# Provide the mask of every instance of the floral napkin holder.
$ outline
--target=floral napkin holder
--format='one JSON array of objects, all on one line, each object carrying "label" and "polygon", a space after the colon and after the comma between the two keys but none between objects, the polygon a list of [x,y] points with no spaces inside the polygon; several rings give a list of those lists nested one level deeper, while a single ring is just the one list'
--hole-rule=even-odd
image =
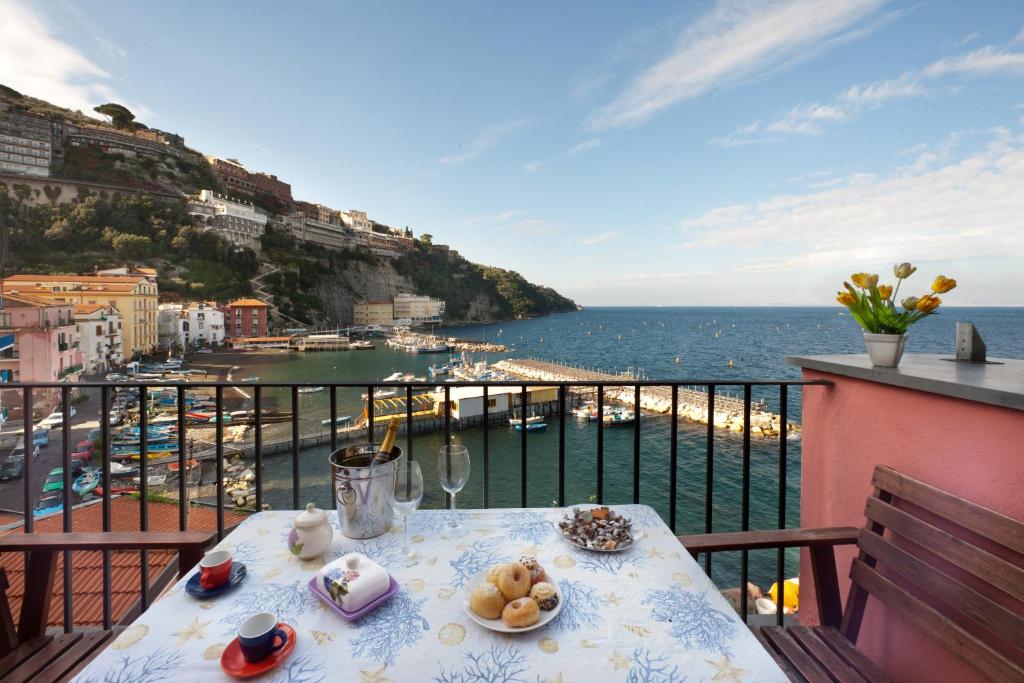
[{"label": "floral napkin holder", "polygon": [[335,604],[346,612],[356,612],[387,592],[391,581],[388,572],[381,566],[361,553],[352,552],[340,557],[321,568],[318,573],[318,584],[325,595],[330,597]]}]

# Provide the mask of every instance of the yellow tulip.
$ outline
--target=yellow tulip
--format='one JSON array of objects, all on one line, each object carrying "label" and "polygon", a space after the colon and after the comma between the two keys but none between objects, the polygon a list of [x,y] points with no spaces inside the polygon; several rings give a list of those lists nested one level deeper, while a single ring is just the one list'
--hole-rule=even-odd
[{"label": "yellow tulip", "polygon": [[913,296],[905,298],[902,302],[902,306],[908,311],[912,311],[916,309],[919,299]]},{"label": "yellow tulip", "polygon": [[885,300],[889,299],[893,291],[892,286],[884,285],[878,285],[878,291],[881,299]]},{"label": "yellow tulip", "polygon": [[926,295],[921,297],[916,306],[917,310],[924,313],[930,313],[940,306],[941,301],[938,297],[931,295]]},{"label": "yellow tulip", "polygon": [[844,291],[837,293],[837,301],[841,304],[845,306],[850,306],[856,303],[856,299],[851,293]]},{"label": "yellow tulip", "polygon": [[906,262],[894,266],[894,274],[899,279],[905,279],[914,273],[917,268]]},{"label": "yellow tulip", "polygon": [[877,284],[878,280],[878,274],[856,273],[851,275],[851,279],[854,283],[854,284],[863,289],[869,289]]},{"label": "yellow tulip", "polygon": [[956,279],[948,278],[942,275],[938,275],[935,279],[932,284],[931,288],[934,293],[945,293],[954,289],[957,285]]}]

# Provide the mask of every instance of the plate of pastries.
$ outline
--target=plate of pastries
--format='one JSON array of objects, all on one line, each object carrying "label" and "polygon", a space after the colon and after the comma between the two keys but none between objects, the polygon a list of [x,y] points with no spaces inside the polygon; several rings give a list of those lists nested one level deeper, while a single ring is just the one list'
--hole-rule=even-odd
[{"label": "plate of pastries", "polygon": [[466,584],[464,606],[467,613],[474,622],[490,630],[506,633],[524,632],[541,628],[556,618],[562,607],[562,597],[556,580],[542,567],[534,556],[522,556],[518,561],[495,565],[472,577]]}]

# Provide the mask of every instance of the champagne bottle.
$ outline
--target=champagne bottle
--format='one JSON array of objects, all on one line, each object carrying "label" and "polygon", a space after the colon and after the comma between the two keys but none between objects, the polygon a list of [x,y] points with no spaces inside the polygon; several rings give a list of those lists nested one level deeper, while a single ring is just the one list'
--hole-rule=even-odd
[{"label": "champagne bottle", "polygon": [[400,419],[398,416],[393,416],[390,421],[379,452],[375,455],[374,462],[386,462],[389,458],[397,436]]}]

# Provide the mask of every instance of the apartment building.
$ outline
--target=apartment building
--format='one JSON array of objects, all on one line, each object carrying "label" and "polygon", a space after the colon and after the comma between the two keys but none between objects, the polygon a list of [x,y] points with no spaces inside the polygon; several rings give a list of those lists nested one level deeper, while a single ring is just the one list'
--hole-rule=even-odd
[{"label": "apartment building", "polygon": [[381,299],[379,300],[370,300],[353,304],[353,323],[358,326],[383,325],[394,325],[393,302],[389,299]]},{"label": "apartment building", "polygon": [[188,201],[188,212],[199,219],[201,225],[218,233],[234,244],[252,249],[258,253],[261,249],[261,237],[265,232],[268,219],[267,214],[248,203],[235,200],[208,190],[202,190],[197,198],[193,198]]},{"label": "apartment building", "polygon": [[83,369],[87,373],[104,373],[123,364],[123,343],[122,324],[120,314],[116,307],[108,304],[73,304],[72,312],[82,354]]},{"label": "apartment building", "polygon": [[341,212],[328,206],[316,203],[301,201],[297,201],[293,204],[307,219],[324,224],[333,225],[342,225]]},{"label": "apartment building", "polygon": [[[133,133],[116,131],[110,128],[98,125],[81,125],[65,122],[64,131],[64,138],[71,147],[94,146],[107,153],[118,153],[129,157],[142,156],[159,159],[166,155],[181,157],[184,140],[180,136],[168,134],[155,130],[142,130]],[[175,145],[179,140],[180,146]]]},{"label": "apartment building", "polygon": [[393,315],[395,320],[411,320],[413,325],[438,324],[442,322],[445,309],[445,302],[434,298],[406,293],[395,295],[393,301]]},{"label": "apartment building", "polygon": [[366,212],[358,210],[351,209],[349,210],[340,212],[339,218],[348,226],[357,231],[372,231],[373,221],[368,218]]},{"label": "apartment building", "polygon": [[339,223],[326,223],[308,218],[303,212],[296,212],[284,218],[284,223],[290,233],[296,240],[334,249],[342,249],[351,248],[356,245],[356,241],[351,230]]},{"label": "apartment building", "polygon": [[249,197],[253,197],[260,193],[272,196],[284,202],[292,202],[291,185],[280,180],[276,176],[260,172],[251,172],[243,165],[234,159],[225,159],[209,156],[206,158],[214,175],[227,193]]},{"label": "apartment building", "polygon": [[234,339],[256,337],[267,337],[268,304],[252,298],[243,298],[231,302],[218,308],[224,315],[225,334],[227,338]]},{"label": "apartment building", "polygon": [[160,304],[158,314],[160,348],[165,350],[178,349],[187,350],[200,347],[219,346],[223,344],[225,339],[225,313],[213,302],[192,302],[185,304]]},{"label": "apartment building", "polygon": [[137,354],[148,354],[156,350],[158,341],[157,318],[158,294],[155,272],[150,269],[129,272],[124,269],[126,274],[59,275],[17,274],[3,279],[2,285],[5,296],[12,293],[45,299],[52,302],[71,304],[105,304],[116,307],[121,317],[123,339],[122,346],[124,359],[129,360]]},{"label": "apartment building", "polygon": [[0,173],[48,177],[53,153],[52,124],[49,118],[24,112],[12,111],[6,103],[0,102]]}]

